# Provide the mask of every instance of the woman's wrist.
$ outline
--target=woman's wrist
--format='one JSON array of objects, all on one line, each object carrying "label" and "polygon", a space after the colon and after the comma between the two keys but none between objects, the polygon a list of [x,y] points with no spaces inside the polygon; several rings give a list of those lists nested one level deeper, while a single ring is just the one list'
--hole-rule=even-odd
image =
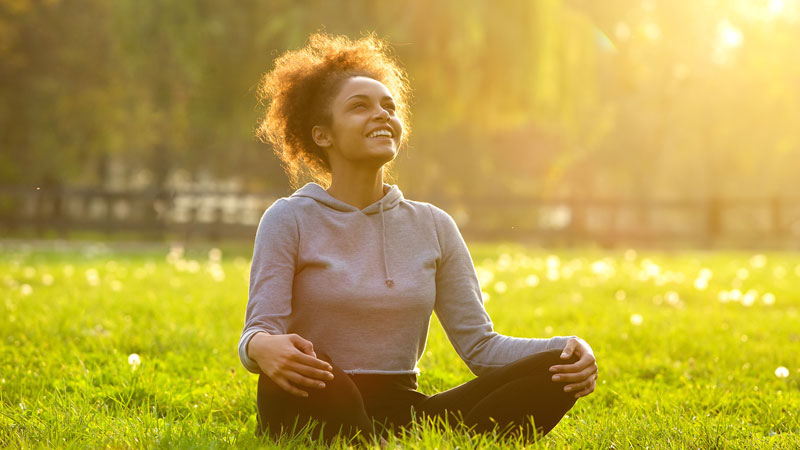
[{"label": "woman's wrist", "polygon": [[251,350],[255,344],[255,349],[264,342],[265,338],[272,336],[268,333],[263,331],[258,331],[250,337],[246,346],[246,350],[247,356],[253,359],[253,353]]}]

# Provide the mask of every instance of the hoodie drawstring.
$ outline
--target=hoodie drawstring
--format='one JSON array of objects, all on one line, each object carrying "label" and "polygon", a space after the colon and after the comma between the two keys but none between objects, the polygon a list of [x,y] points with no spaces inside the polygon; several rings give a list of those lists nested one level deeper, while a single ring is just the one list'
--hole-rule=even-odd
[{"label": "hoodie drawstring", "polygon": [[379,203],[379,210],[381,218],[382,232],[381,239],[382,237],[382,244],[383,258],[385,273],[385,285],[390,288],[394,286],[394,282],[390,275],[388,266],[386,250],[386,230],[384,217],[383,202]]}]

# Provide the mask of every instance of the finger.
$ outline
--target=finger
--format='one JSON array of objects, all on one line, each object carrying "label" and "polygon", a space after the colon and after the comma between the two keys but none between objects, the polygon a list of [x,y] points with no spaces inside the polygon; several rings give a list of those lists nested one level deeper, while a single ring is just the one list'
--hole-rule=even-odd
[{"label": "finger", "polygon": [[307,377],[316,379],[321,380],[331,380],[334,378],[334,374],[330,371],[326,370],[317,369],[313,367],[297,363],[293,363],[290,367],[294,371],[303,375]]},{"label": "finger", "polygon": [[295,387],[284,378],[275,381],[277,385],[287,392],[293,395],[300,397],[308,397],[308,393]]},{"label": "finger", "polygon": [[319,389],[325,388],[326,384],[322,381],[313,379],[302,375],[296,372],[286,372],[286,378],[294,385],[298,387],[306,387],[310,388]]},{"label": "finger", "polygon": [[575,350],[576,345],[577,347],[577,342],[574,338],[570,338],[567,342],[560,356],[561,359],[567,359],[572,356],[572,355]]},{"label": "finger", "polygon": [[591,386],[581,391],[574,394],[574,396],[576,399],[581,397],[586,396],[594,392],[595,386],[594,382]]},{"label": "finger", "polygon": [[596,368],[592,366],[589,366],[578,372],[570,373],[558,373],[552,376],[552,381],[559,382],[579,382],[584,380],[596,373]]},{"label": "finger", "polygon": [[584,380],[576,383],[565,385],[563,389],[566,392],[577,392],[582,390],[595,383],[596,377],[597,376],[593,375]]},{"label": "finger", "polygon": [[312,367],[323,370],[332,371],[332,366],[327,362],[312,356],[299,352],[292,354],[291,359],[295,362]]},{"label": "finger", "polygon": [[577,372],[582,370],[594,364],[596,367],[596,362],[593,355],[589,354],[583,354],[579,360],[574,363],[565,365],[557,365],[551,366],[549,370],[553,373],[564,372]]},{"label": "finger", "polygon": [[290,338],[292,342],[295,346],[297,348],[304,353],[311,356],[316,357],[316,355],[313,349],[313,344],[309,341],[296,334],[291,334]]}]

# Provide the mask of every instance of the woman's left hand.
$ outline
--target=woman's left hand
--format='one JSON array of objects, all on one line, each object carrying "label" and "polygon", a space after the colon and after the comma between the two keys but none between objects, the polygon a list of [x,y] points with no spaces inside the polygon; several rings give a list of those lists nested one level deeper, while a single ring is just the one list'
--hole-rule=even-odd
[{"label": "woman's left hand", "polygon": [[560,357],[564,360],[571,358],[573,354],[579,357],[578,361],[574,363],[565,365],[555,365],[550,367],[550,372],[554,373],[552,380],[558,382],[569,382],[563,389],[567,392],[575,392],[574,396],[577,398],[588,395],[594,391],[596,381],[598,377],[598,367],[591,347],[583,340],[579,338],[570,338],[567,342],[565,347]]}]

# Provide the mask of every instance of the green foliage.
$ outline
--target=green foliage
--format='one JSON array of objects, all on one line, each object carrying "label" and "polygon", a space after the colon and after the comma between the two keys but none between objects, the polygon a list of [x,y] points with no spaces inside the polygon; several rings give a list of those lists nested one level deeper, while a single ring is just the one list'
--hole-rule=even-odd
[{"label": "green foliage", "polygon": [[396,165],[398,174],[424,195],[444,191],[465,194],[485,191],[652,197],[689,197],[719,195],[774,195],[790,191],[800,159],[798,80],[796,25],[799,20],[797,2],[737,2],[713,0],[690,2],[553,0],[409,2],[244,0],[232,7],[224,2],[163,0],[147,2],[129,0],[41,1],[0,0],[0,184],[110,183],[130,174],[110,173],[111,161],[132,170],[148,169],[151,183],[161,185],[174,170],[236,177],[243,185],[259,189],[284,189],[286,181],[269,148],[255,140],[253,132],[259,112],[254,91],[260,76],[284,50],[300,48],[310,33],[320,30],[357,37],[370,30],[387,39],[408,71],[415,94],[412,141]]},{"label": "green foliage", "polygon": [[[592,344],[601,371],[596,393],[580,400],[553,432],[532,448],[791,448],[800,444],[800,340],[798,329],[800,258],[795,254],[610,252],[595,250],[550,252],[510,245],[476,245],[471,249],[496,331],[525,338],[576,334]],[[209,248],[169,249],[160,246],[114,251],[105,246],[37,247],[4,244],[0,252],[0,337],[0,447],[314,448],[306,432],[277,443],[256,439],[256,377],[241,368],[236,351],[246,301],[249,251],[224,247],[221,254]],[[434,318],[425,355],[420,362],[420,390],[429,395],[472,379]],[[420,417],[418,425],[390,443],[390,448],[520,448],[520,442],[507,442],[497,436],[473,436],[465,432],[444,432]],[[132,353],[140,356],[139,366],[128,364]],[[787,377],[776,376],[778,366],[787,368]],[[347,448],[342,440],[333,448]]]}]

